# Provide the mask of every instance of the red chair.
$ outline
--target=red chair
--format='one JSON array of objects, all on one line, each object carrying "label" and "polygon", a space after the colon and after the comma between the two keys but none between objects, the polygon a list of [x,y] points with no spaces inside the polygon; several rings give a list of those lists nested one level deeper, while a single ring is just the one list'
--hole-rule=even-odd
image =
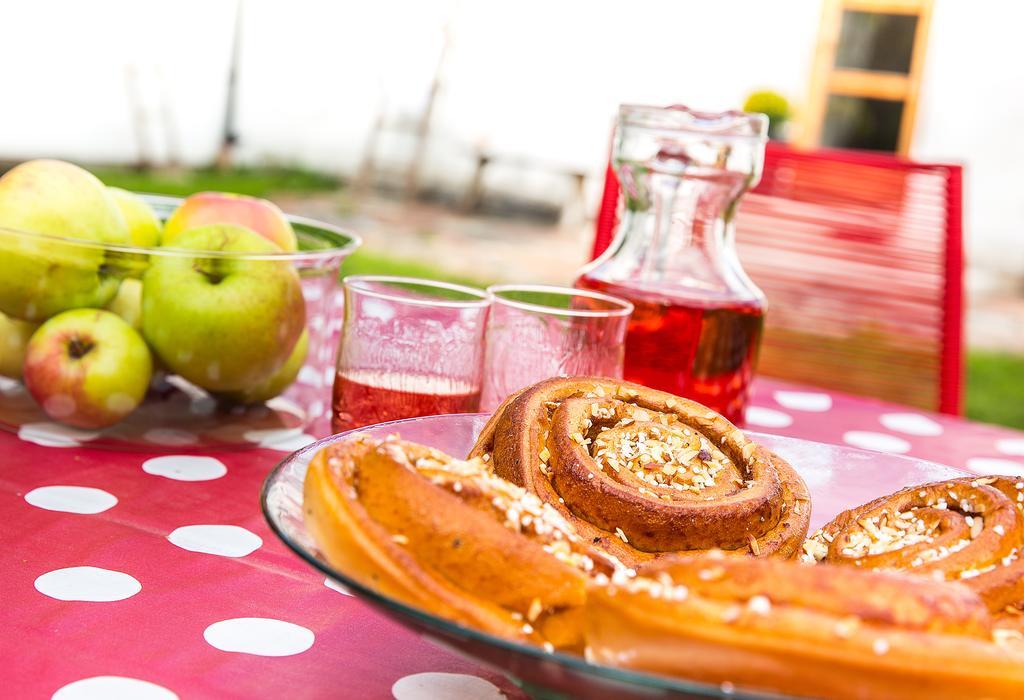
[{"label": "red chair", "polygon": [[[768,144],[763,178],[757,188],[746,195],[737,218],[738,247],[745,269],[766,294],[770,305],[758,368],[764,375],[952,414],[962,412],[963,380],[962,323],[963,319],[962,168],[956,165],[925,165],[882,154],[835,150],[799,151],[774,142]],[[613,169],[608,168],[592,254],[599,255],[610,243],[617,221],[619,189]]]}]

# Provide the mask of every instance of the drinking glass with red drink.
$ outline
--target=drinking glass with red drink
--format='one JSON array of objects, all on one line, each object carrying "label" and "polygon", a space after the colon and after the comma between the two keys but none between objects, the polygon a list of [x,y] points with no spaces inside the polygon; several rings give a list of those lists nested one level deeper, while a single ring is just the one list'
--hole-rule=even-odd
[{"label": "drinking glass with red drink", "polygon": [[623,369],[623,343],[633,304],[604,293],[543,285],[496,285],[488,288],[492,296],[492,307],[486,335],[484,386],[481,410],[491,411],[515,391],[544,379],[557,376],[599,376],[621,378]]},{"label": "drinking glass with red drink", "polygon": [[391,420],[439,414],[474,412],[479,410],[482,380],[483,339],[490,301],[487,292],[469,287],[421,279],[384,276],[351,276],[344,279],[345,307],[333,393],[332,428],[339,432]]}]

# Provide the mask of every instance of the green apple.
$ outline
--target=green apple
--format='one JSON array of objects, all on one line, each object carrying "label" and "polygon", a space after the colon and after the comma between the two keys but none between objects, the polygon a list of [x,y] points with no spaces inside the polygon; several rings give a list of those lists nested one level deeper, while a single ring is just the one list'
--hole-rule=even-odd
[{"label": "green apple", "polygon": [[179,234],[190,229],[213,224],[224,224],[244,227],[264,237],[284,250],[289,252],[297,250],[297,238],[291,225],[280,208],[268,200],[242,195],[220,192],[202,192],[189,196],[171,215],[164,226],[163,245],[177,247]]},{"label": "green apple", "polygon": [[308,332],[304,329],[291,354],[283,365],[272,375],[264,381],[237,392],[228,392],[220,394],[221,397],[236,403],[247,404],[261,403],[277,396],[284,392],[295,380],[304,364],[308,351]]},{"label": "green apple", "polygon": [[143,278],[142,313],[143,336],[167,367],[190,382],[213,392],[243,391],[270,379],[288,360],[305,326],[305,306],[298,274],[289,260],[271,257],[281,249],[252,231],[233,225],[211,225],[185,231],[173,242],[175,247],[190,251],[212,251],[216,254],[155,255]]},{"label": "green apple", "polygon": [[22,379],[22,371],[25,353],[30,338],[38,326],[38,324],[11,318],[0,312],[0,376],[18,379]]},{"label": "green apple", "polygon": [[134,410],[143,400],[150,382],[152,367],[149,350],[140,335],[118,316],[106,310],[82,308],[60,313],[42,324],[30,338],[24,364],[24,383],[29,392],[51,418],[76,427],[95,429],[112,425]]},{"label": "green apple", "polygon": [[142,198],[135,194],[120,188],[108,187],[108,190],[113,197],[128,227],[130,241],[132,245],[140,247],[154,247],[160,244],[162,225],[154,212]]},{"label": "green apple", "polygon": [[[63,310],[87,306],[100,307],[111,299],[117,291],[118,281],[103,268],[104,254],[102,247],[63,240],[69,238],[92,242],[124,244],[128,242],[128,228],[112,196],[96,177],[73,164],[52,160],[35,160],[20,164],[0,178],[0,312],[27,321],[41,321]],[[35,236],[17,232],[27,232],[45,235]]]},{"label": "green apple", "polygon": [[141,333],[142,327],[141,321],[142,313],[142,281],[135,279],[124,279],[113,299],[106,305],[106,309],[116,314],[129,324],[135,330]]}]

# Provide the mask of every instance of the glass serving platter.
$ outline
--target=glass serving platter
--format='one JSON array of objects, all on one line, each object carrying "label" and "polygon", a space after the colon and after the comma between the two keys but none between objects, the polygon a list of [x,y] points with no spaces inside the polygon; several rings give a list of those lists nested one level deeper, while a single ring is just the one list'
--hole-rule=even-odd
[{"label": "glass serving platter", "polygon": [[[725,688],[676,678],[595,665],[578,656],[544,651],[538,647],[515,643],[431,615],[370,590],[324,561],[305,527],[302,508],[304,479],[309,461],[324,446],[347,438],[348,432],[322,439],[288,456],[267,477],[261,493],[261,507],[272,530],[305,561],[384,614],[438,644],[499,670],[534,698],[552,699],[585,697],[618,698],[702,698],[706,697],[755,698],[780,697],[731,687]],[[813,532],[841,511],[906,486],[967,475],[963,470],[911,458],[758,433],[747,434],[785,458],[805,479],[813,498],[810,528]],[[357,431],[379,438],[398,433],[403,439],[431,446],[457,457],[466,457],[489,416],[485,414],[458,414],[411,419],[384,423]]]}]

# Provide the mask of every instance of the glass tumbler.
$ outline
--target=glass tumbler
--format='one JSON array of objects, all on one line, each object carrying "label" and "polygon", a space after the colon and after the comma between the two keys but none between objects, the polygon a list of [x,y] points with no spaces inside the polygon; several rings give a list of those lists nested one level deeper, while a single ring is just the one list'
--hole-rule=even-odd
[{"label": "glass tumbler", "polygon": [[593,291],[542,285],[497,285],[487,288],[492,296],[491,314],[486,333],[484,369],[484,387],[480,411],[494,411],[505,398],[516,391],[544,379],[557,376],[591,376],[622,378],[625,334],[633,307],[631,303],[613,296]]},{"label": "glass tumbler", "polygon": [[332,403],[332,428],[337,432],[393,420],[429,415],[478,411],[481,394],[483,338],[490,300],[483,290],[428,280],[386,276],[350,276],[343,279],[345,303]]}]

